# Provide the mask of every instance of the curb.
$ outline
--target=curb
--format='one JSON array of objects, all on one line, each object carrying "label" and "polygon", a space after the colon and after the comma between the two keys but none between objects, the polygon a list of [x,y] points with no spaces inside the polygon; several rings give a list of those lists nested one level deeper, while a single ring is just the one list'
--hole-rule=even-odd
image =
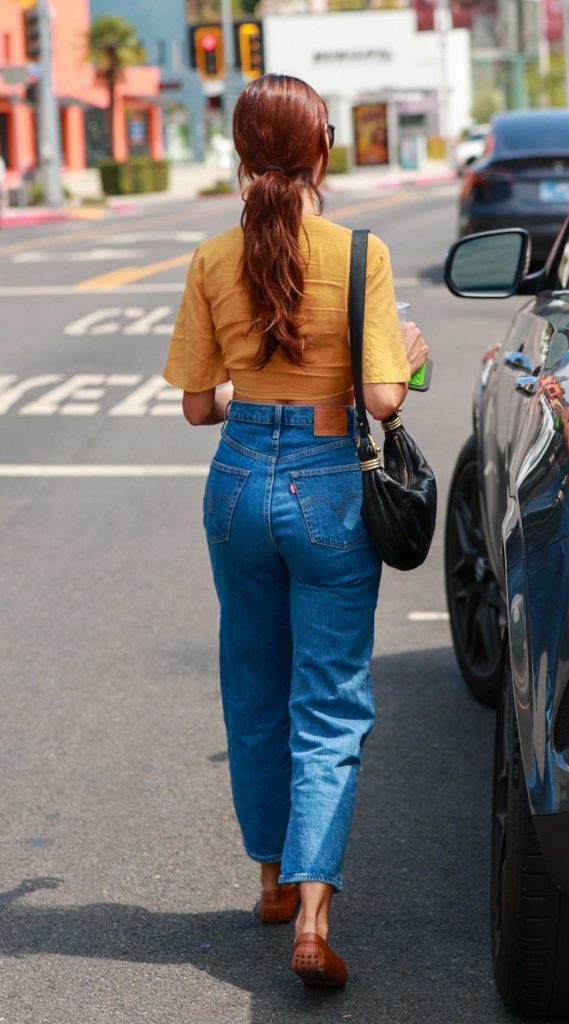
[{"label": "curb", "polygon": [[[21,208],[3,208],[0,212],[0,227],[15,227],[46,223],[54,223],[75,220],[96,218],[105,219],[114,215],[125,215],[143,211],[149,199],[139,202],[117,197],[115,201],[111,200],[106,207],[98,208],[96,212],[85,213],[81,207],[69,209],[52,209],[45,207]],[[407,177],[403,175],[376,181],[366,181],[362,178],[357,183],[358,188],[378,190],[388,190],[413,185],[421,186],[456,181],[456,174],[451,168]],[[328,177],[324,188],[328,193],[354,191],[354,175],[334,175]],[[174,202],[191,197],[165,195],[160,193],[163,202]],[[351,185],[339,179],[350,178]]]},{"label": "curb", "polygon": [[65,221],[71,219],[70,211],[64,210],[51,210],[46,208],[18,209],[13,210],[7,209],[2,210],[0,214],[0,226],[20,226],[34,224]]},{"label": "curb", "polygon": [[453,182],[457,180],[456,172],[451,168],[446,168],[441,170],[407,175],[403,174],[386,176],[382,178],[381,173],[377,176],[379,180],[373,180],[370,174],[360,177],[357,171],[348,175],[328,175],[325,186],[328,192],[345,192],[363,190],[388,190],[416,185],[421,186]]}]

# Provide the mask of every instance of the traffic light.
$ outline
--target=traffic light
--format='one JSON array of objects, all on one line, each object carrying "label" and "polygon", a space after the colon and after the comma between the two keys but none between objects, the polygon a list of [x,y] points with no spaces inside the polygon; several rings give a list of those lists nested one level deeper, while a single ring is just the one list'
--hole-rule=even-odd
[{"label": "traffic light", "polygon": [[38,82],[32,82],[26,85],[25,95],[26,97],[26,102],[32,107],[37,107],[38,103]]},{"label": "traffic light", "polygon": [[26,57],[30,60],[36,62],[39,60],[41,54],[39,18],[37,6],[23,10],[25,38],[25,47]]},{"label": "traffic light", "polygon": [[240,24],[238,31],[240,67],[245,78],[253,79],[261,76],[264,72],[264,59],[262,29],[261,23],[252,21]]},{"label": "traffic light", "polygon": [[225,72],[222,29],[220,25],[203,25],[193,29],[192,50],[195,61],[195,66],[202,77],[207,79],[224,77]]}]

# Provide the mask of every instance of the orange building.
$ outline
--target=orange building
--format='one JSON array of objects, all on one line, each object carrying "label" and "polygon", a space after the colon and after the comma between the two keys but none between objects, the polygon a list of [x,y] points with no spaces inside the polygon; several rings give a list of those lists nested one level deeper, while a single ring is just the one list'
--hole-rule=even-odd
[{"label": "orange building", "polygon": [[[108,101],[107,89],[85,57],[89,24],[89,0],[52,0],[52,53],[54,89],[60,110],[62,163],[65,169],[78,170],[94,164],[104,153],[104,116]],[[24,70],[29,63],[25,50],[24,5],[16,0],[0,0],[0,150],[8,169],[7,186],[16,185],[23,174],[37,165],[37,120],[35,103],[29,87],[34,81],[30,75],[23,82]],[[157,67],[144,65],[126,69],[117,87],[114,132],[115,158],[123,159],[130,154],[147,153],[155,157],[163,156],[161,109],[157,99],[160,89],[160,73]]]}]

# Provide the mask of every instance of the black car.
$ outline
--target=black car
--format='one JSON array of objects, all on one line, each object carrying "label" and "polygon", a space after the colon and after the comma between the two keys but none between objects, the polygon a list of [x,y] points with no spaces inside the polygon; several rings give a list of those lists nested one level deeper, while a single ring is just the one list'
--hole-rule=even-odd
[{"label": "black car", "polygon": [[562,224],[569,213],[569,109],[504,112],[493,118],[483,157],[466,170],[461,190],[459,216],[459,235],[518,226],[525,228],[532,237],[532,258],[543,265]]},{"label": "black car", "polygon": [[494,972],[498,989],[507,1006],[527,1016],[569,1017],[569,218],[563,227],[544,269],[528,274],[530,237],[521,229],[485,233],[459,240],[450,250],[445,267],[446,283],[454,294],[467,298],[526,296],[503,342],[487,351],[474,399],[473,430],[458,458],[451,485],[446,522],[445,559],[447,595],[454,646],[464,678],[479,701],[498,705],[495,751],[492,826],[491,921]]}]

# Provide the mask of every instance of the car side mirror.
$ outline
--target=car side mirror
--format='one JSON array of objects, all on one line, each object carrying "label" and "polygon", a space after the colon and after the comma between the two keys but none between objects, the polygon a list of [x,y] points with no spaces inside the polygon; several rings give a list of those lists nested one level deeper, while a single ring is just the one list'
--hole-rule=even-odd
[{"label": "car side mirror", "polygon": [[531,241],[528,233],[522,229],[515,228],[481,233],[464,237],[453,244],[446,258],[444,271],[446,285],[453,294],[466,298],[505,298],[515,294],[529,267]]}]

